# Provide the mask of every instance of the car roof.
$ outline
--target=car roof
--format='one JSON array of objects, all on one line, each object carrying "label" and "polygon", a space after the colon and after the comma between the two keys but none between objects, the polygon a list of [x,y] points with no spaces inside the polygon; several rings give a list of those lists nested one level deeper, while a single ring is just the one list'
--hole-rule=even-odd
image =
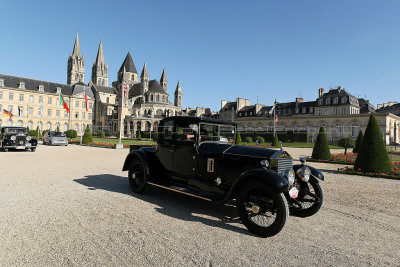
[{"label": "car roof", "polygon": [[20,128],[26,129],[26,127],[20,126],[4,126],[0,127],[1,128],[5,128],[18,129],[22,129]]},{"label": "car roof", "polygon": [[204,122],[207,123],[224,124],[228,125],[237,126],[237,123],[230,121],[218,119],[211,118],[205,117],[201,117],[183,116],[171,116],[173,117],[168,117],[163,119],[161,122],[168,120],[176,120],[189,122],[198,123]]}]

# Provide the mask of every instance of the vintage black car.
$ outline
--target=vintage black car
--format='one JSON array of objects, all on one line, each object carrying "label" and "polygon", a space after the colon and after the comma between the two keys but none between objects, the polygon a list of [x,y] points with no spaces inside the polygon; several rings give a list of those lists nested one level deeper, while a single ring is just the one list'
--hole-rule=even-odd
[{"label": "vintage black car", "polygon": [[24,150],[29,150],[33,152],[36,150],[37,145],[37,141],[35,137],[28,136],[26,127],[5,126],[1,128],[0,137],[0,148],[6,153],[9,149]]},{"label": "vintage black car", "polygon": [[284,227],[290,211],[294,215],[304,217],[314,215],[320,208],[323,201],[323,193],[318,181],[324,179],[323,174],[314,168],[304,165],[304,161],[300,164],[294,166],[292,157],[286,152],[281,150],[265,149],[247,146],[235,145],[236,129],[236,124],[232,122],[206,118],[190,117],[168,117],[161,121],[158,128],[157,146],[140,148],[129,153],[123,166],[123,171],[129,171],[128,176],[131,189],[136,193],[142,193],[147,185],[153,185],[210,201],[214,201],[223,203],[235,199],[239,216],[244,225],[253,233],[263,237],[275,235]]}]

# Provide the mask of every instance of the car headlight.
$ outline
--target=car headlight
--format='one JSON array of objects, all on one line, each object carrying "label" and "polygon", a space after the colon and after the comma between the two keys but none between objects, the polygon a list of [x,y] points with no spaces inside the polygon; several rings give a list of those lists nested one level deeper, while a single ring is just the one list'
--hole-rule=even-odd
[{"label": "car headlight", "polygon": [[26,139],[26,141],[30,141],[32,138],[29,136],[27,136]]},{"label": "car headlight", "polygon": [[13,141],[17,140],[16,139],[16,136],[13,135],[9,138]]},{"label": "car headlight", "polygon": [[288,180],[289,185],[293,185],[295,180],[295,173],[293,169],[288,170],[290,169],[286,170],[284,174],[284,175]]},{"label": "car headlight", "polygon": [[260,162],[262,167],[268,168],[269,166],[269,161],[267,160],[263,160]]},{"label": "car headlight", "polygon": [[311,170],[307,167],[303,167],[299,169],[298,169],[296,173],[297,173],[298,176],[302,181],[307,182],[309,181],[311,173]]}]

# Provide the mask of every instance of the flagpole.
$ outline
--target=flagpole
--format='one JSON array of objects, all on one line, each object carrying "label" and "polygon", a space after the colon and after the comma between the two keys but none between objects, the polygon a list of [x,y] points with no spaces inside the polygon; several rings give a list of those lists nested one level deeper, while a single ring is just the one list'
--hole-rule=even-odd
[{"label": "flagpole", "polygon": [[123,107],[125,99],[124,98],[125,89],[124,86],[126,86],[125,83],[125,77],[126,71],[124,66],[123,78],[122,76],[121,94],[121,102],[120,125],[119,142],[119,146],[121,147],[122,130],[123,126]]},{"label": "flagpole", "polygon": [[275,138],[275,134],[276,130],[275,131],[276,117],[276,100],[275,98],[274,105],[274,110],[273,125],[273,138]]},{"label": "flagpole", "polygon": [[[80,140],[80,145],[82,145],[83,133],[83,112],[81,115],[82,119],[81,117],[81,128],[82,126]],[[86,93],[86,88],[84,88],[84,96]]]}]

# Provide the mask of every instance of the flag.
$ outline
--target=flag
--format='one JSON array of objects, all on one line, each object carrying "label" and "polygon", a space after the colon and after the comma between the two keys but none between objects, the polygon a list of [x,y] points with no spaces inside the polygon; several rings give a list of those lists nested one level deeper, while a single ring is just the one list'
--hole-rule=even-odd
[{"label": "flag", "polygon": [[3,115],[9,117],[10,117],[10,120],[13,116],[14,115],[10,112],[4,109],[3,110]]},{"label": "flag", "polygon": [[67,104],[66,103],[63,98],[62,93],[60,93],[59,97],[60,103],[58,104],[63,105],[64,108],[67,112],[68,114],[70,111]]},{"label": "flag", "polygon": [[22,107],[18,106],[18,114],[19,118],[21,118],[22,112]]},{"label": "flag", "polygon": [[122,78],[123,93],[123,100],[122,102],[126,104],[127,100],[127,92],[126,77],[126,71],[124,66],[123,79]]},{"label": "flag", "polygon": [[43,104],[41,104],[40,107],[40,117],[44,116],[43,115]]},{"label": "flag", "polygon": [[278,117],[278,115],[275,115],[275,124],[279,124]]},{"label": "flag", "polygon": [[28,120],[29,118],[29,105],[27,105],[27,111],[26,112]]},{"label": "flag", "polygon": [[88,100],[86,92],[86,87],[84,90],[84,95],[85,101],[86,111],[88,111]]}]

